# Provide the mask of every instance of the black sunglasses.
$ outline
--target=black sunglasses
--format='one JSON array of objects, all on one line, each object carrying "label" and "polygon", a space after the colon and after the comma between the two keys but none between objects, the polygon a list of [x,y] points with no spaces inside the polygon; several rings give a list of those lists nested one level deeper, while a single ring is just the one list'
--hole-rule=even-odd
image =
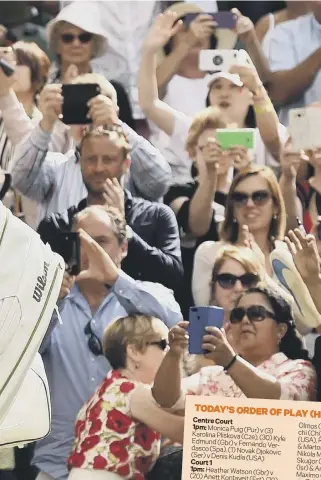
[{"label": "black sunglasses", "polygon": [[227,273],[223,273],[216,276],[215,281],[224,289],[232,289],[235,285],[238,280],[241,282],[244,288],[249,288],[256,285],[259,280],[259,275],[252,273],[246,273],[240,276],[237,276],[233,274]]},{"label": "black sunglasses", "polygon": [[78,35],[75,35],[71,33],[66,33],[61,35],[61,39],[63,43],[67,44],[71,44],[75,39],[76,37],[82,43],[89,43],[91,40],[93,36],[94,35],[88,32],[85,32]]},{"label": "black sunglasses", "polygon": [[152,342],[151,342],[147,345],[154,345],[159,346],[157,347],[161,348],[161,350],[165,351],[167,349],[168,345],[168,341],[165,339],[161,339],[163,340]]},{"label": "black sunglasses", "polygon": [[95,356],[99,356],[103,354],[103,351],[102,344],[99,338],[92,330],[91,325],[91,321],[89,321],[85,327],[84,331],[85,335],[89,335],[88,341],[88,345],[89,349]]},{"label": "black sunglasses", "polygon": [[242,321],[246,315],[250,322],[260,322],[268,318],[272,318],[270,319],[276,320],[275,314],[269,311],[263,306],[258,305],[254,305],[247,308],[237,307],[232,310],[230,314],[230,323],[235,324],[242,322]]},{"label": "black sunglasses", "polygon": [[267,190],[258,190],[249,195],[249,194],[242,192],[235,191],[231,195],[232,202],[239,207],[247,205],[250,198],[253,202],[255,206],[261,206],[265,204],[271,197],[271,193]]}]

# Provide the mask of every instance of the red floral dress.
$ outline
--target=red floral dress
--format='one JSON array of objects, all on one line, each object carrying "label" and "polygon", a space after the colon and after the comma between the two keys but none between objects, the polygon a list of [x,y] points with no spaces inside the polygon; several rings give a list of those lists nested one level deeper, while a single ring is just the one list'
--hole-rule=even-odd
[{"label": "red floral dress", "polygon": [[73,450],[68,460],[69,468],[76,468],[104,470],[115,473],[127,479],[134,480],[143,480],[145,475],[153,466],[159,455],[160,449],[160,434],[132,418],[130,408],[130,396],[139,383],[130,381],[124,377],[116,370],[112,370],[85,405],[81,409],[78,415],[75,427],[75,438]]}]

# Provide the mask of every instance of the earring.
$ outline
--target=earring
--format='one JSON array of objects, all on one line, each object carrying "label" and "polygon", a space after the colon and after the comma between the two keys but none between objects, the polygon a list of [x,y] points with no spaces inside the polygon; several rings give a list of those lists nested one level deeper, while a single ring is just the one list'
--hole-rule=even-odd
[{"label": "earring", "polygon": [[278,217],[278,215],[276,214],[275,215],[274,213],[273,218],[275,221]]},{"label": "earring", "polygon": [[233,218],[233,223],[236,224],[237,222],[235,218]]}]

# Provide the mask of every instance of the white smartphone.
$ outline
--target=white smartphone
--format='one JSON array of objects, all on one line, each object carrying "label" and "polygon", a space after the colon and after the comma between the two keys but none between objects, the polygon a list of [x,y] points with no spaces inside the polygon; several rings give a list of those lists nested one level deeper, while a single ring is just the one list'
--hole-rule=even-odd
[{"label": "white smartphone", "polygon": [[320,133],[321,117],[321,108],[315,107],[309,107],[305,108],[290,109],[289,113],[289,125],[288,129],[291,137],[293,150],[296,151],[305,150],[309,150],[321,147],[321,137]]},{"label": "white smartphone", "polygon": [[208,72],[221,71],[228,72],[232,65],[251,65],[252,63],[250,58],[248,54],[245,50],[201,50],[199,57],[199,70]]}]

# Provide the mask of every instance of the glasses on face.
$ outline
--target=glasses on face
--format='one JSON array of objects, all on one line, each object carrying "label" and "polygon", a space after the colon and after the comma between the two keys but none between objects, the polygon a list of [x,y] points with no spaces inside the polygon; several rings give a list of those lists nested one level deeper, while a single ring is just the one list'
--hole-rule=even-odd
[{"label": "glasses on face", "polygon": [[256,285],[258,282],[259,278],[257,274],[251,273],[246,273],[240,276],[237,276],[233,274],[227,273],[221,273],[223,274],[218,274],[216,277],[216,282],[224,289],[231,289],[235,286],[237,281],[240,281],[243,287],[245,288],[249,288]]},{"label": "glasses on face", "polygon": [[161,350],[165,351],[167,349],[168,345],[168,341],[165,339],[161,339],[163,340],[152,342],[151,342],[147,345],[154,345],[158,346]]},{"label": "glasses on face", "polygon": [[93,36],[92,34],[88,32],[85,32],[78,35],[77,35],[70,33],[66,33],[61,35],[61,39],[63,43],[67,44],[71,44],[75,39],[76,38],[78,38],[79,41],[84,44],[90,42]]},{"label": "glasses on face", "polygon": [[241,207],[247,205],[250,198],[252,200],[255,206],[261,206],[267,203],[267,202],[271,197],[271,193],[267,190],[257,190],[259,191],[255,191],[251,194],[250,195],[244,192],[234,191],[231,196],[232,201],[236,206]]},{"label": "glasses on face", "polygon": [[273,312],[269,311],[263,306],[258,305],[254,305],[247,308],[241,307],[237,307],[232,310],[230,314],[230,323],[235,324],[241,323],[245,316],[246,315],[250,322],[260,322],[268,318],[275,320],[276,318]]},{"label": "glasses on face", "polygon": [[99,356],[103,354],[103,350],[101,341],[100,340],[96,334],[92,331],[91,325],[91,321],[89,321],[85,327],[84,331],[85,335],[89,335],[88,342],[88,347],[91,352],[96,356]]}]

